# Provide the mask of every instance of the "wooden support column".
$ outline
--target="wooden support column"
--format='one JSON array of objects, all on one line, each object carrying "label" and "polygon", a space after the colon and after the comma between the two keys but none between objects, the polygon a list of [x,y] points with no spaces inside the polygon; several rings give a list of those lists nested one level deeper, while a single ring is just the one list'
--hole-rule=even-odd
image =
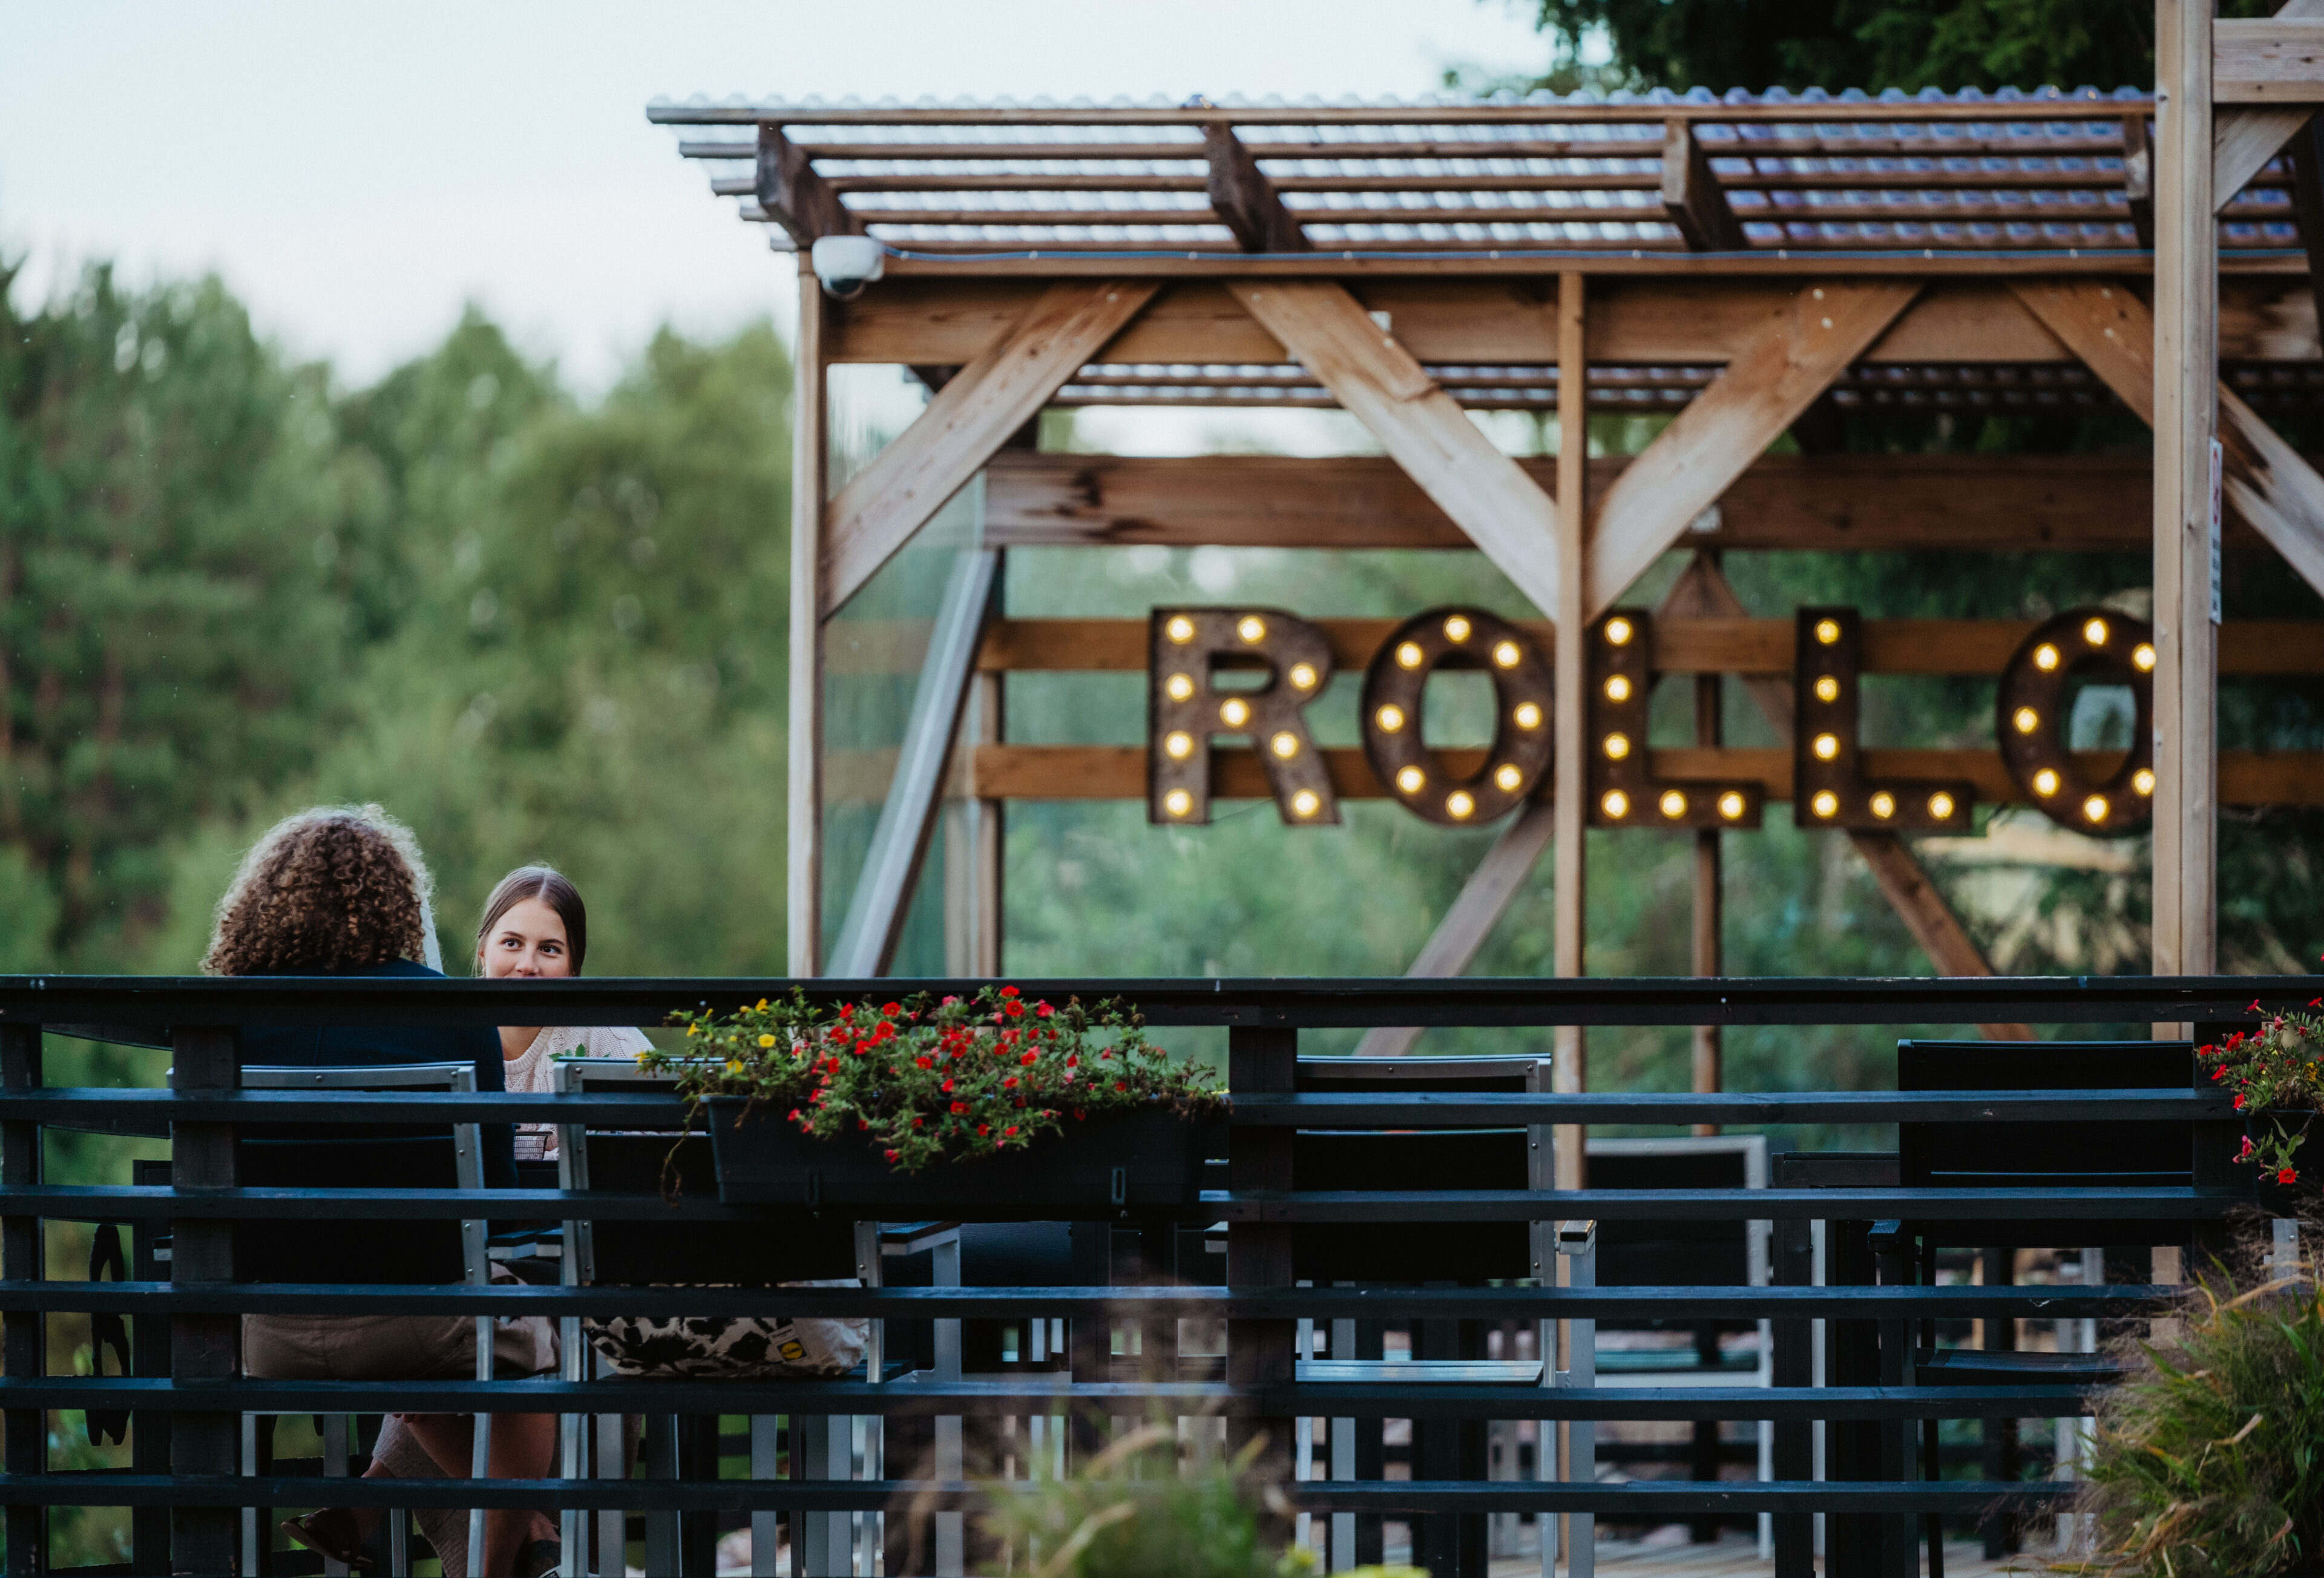
[{"label": "wooden support column", "polygon": [[[1549,610],[1554,622],[1554,971],[1561,978],[1585,974],[1587,778],[1584,636],[1590,618],[1583,605],[1587,584],[1586,528],[1587,408],[1586,276],[1570,271],[1560,276],[1556,311],[1559,364],[1559,440],[1555,525],[1555,602]],[[1582,1027],[1570,1024],[1556,1028],[1552,1084],[1558,1092],[1579,1092],[1587,1088],[1586,1041]],[[1585,1133],[1579,1125],[1560,1125],[1553,1131],[1555,1188],[1574,1189],[1586,1187]]]},{"label": "wooden support column", "polygon": [[[171,1317],[171,1377],[183,1383],[231,1379],[236,1372],[241,1323],[236,1315],[178,1315]],[[238,1560],[239,1512],[232,1508],[180,1506],[171,1513],[171,1566],[176,1573],[232,1573]],[[233,1027],[176,1026],[172,1029],[173,1088],[183,1093],[239,1088],[241,1033]],[[181,1475],[232,1476],[240,1467],[240,1417],[235,1412],[178,1413],[171,1421],[171,1472]],[[171,1127],[172,1187],[178,1189],[231,1188],[236,1181],[235,1135],[232,1124],[178,1123]],[[234,1279],[233,1224],[221,1220],[172,1219],[173,1243],[171,1279],[174,1284],[229,1283]]]},{"label": "wooden support column", "polygon": [[1554,561],[1557,508],[1524,470],[1485,438],[1456,402],[1430,379],[1417,360],[1380,326],[1344,287],[1329,281],[1229,281],[1228,288],[1262,326],[1330,390],[1335,399],[1373,435],[1404,471],[1536,607],[1554,617],[1558,597]]},{"label": "wooden support column", "polygon": [[799,255],[793,411],[794,449],[791,481],[787,867],[787,969],[793,977],[815,977],[821,959],[824,732],[823,530],[827,485],[826,386],[825,352],[827,305],[807,255]]},{"label": "wooden support column", "polygon": [[2154,270],[2153,392],[2154,459],[2153,625],[2158,660],[2153,678],[2156,784],[2153,823],[2153,968],[2157,975],[2206,975],[2215,968],[2216,738],[2216,650],[2212,449],[2217,429],[2218,236],[2213,192],[2211,78],[2213,22],[2209,0],[2157,0],[2157,238]]},{"label": "wooden support column", "polygon": [[[956,753],[954,781],[962,793],[953,803],[945,848],[947,975],[994,978],[1002,972],[1003,853],[1006,802],[978,794],[973,766],[977,744],[1001,744],[1005,737],[1005,676],[998,673],[977,673],[971,686],[969,712]],[[995,582],[1005,584],[1005,567]]]},{"label": "wooden support column", "polygon": [[1035,417],[1060,387],[1097,353],[1149,302],[1158,287],[1151,280],[1062,280],[1051,287],[1001,338],[965,365],[934,395],[920,416],[844,487],[829,503],[823,551],[822,617],[835,613],[1028,422]]},{"label": "wooden support column", "polygon": [[[45,1317],[36,1309],[0,1309],[0,1361],[9,1380],[22,1383],[45,1375],[47,1360]],[[0,1436],[6,1472],[13,1478],[28,1478],[47,1472],[47,1414],[35,1407],[6,1409]],[[8,1282],[35,1282],[45,1278],[42,1223],[38,1216],[11,1216],[0,1220],[0,1277]],[[21,1501],[6,1507],[5,1556],[8,1573],[36,1573],[46,1571],[45,1508]],[[0,1025],[0,1086],[14,1090],[38,1088],[43,1082],[42,1031],[37,1024]],[[42,1183],[41,1126],[33,1121],[11,1120],[0,1126],[0,1181],[13,1188],[29,1188]]]}]

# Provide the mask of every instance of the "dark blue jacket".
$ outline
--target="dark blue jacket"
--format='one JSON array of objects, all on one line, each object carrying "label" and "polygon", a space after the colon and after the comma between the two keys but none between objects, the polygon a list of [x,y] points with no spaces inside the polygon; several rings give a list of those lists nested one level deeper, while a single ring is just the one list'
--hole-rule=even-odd
[{"label": "dark blue jacket", "polygon": [[[478,1092],[505,1092],[505,1065],[497,1032],[493,1027],[471,1025],[312,1026],[253,1025],[242,1030],[242,1060],[245,1065],[330,1067],[472,1061]],[[512,1128],[495,1124],[482,1129],[484,1172],[487,1188],[512,1187],[515,1179]],[[443,978],[438,971],[399,959],[379,966],[338,972],[302,971],[294,973],[338,975],[350,977]]]}]

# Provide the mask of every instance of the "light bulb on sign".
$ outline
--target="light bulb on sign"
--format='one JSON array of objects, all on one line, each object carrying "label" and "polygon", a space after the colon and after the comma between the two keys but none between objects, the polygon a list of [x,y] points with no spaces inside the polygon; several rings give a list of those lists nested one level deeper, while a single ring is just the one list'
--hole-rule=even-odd
[{"label": "light bulb on sign", "polygon": [[1814,814],[1821,818],[1831,818],[1837,813],[1839,803],[1837,796],[1830,791],[1823,791],[1815,794],[1811,803]]},{"label": "light bulb on sign", "polygon": [[1425,654],[1418,644],[1407,641],[1398,645],[1395,652],[1396,660],[1400,666],[1408,670],[1419,668],[1425,661]]},{"label": "light bulb on sign", "polygon": [[1190,676],[1184,674],[1172,674],[1165,683],[1165,693],[1173,701],[1185,702],[1192,696],[1194,687],[1194,682]]},{"label": "light bulb on sign", "polygon": [[1840,692],[1840,681],[1835,677],[1829,674],[1817,678],[1813,688],[1814,693],[1819,701],[1828,703],[1835,702],[1839,698]]},{"label": "light bulb on sign", "polygon": [[1512,720],[1521,729],[1529,730],[1536,729],[1542,725],[1543,716],[1541,708],[1533,702],[1523,702],[1513,711]]},{"label": "light bulb on sign", "polygon": [[1932,818],[1941,821],[1950,819],[1954,813],[1956,803],[1952,796],[1945,792],[1939,792],[1931,795],[1928,802],[1928,809]]},{"label": "light bulb on sign", "polygon": [[1446,813],[1456,819],[1466,819],[1474,812],[1474,799],[1464,792],[1456,791],[1448,796],[1445,804]]},{"label": "light bulb on sign", "polygon": [[1504,641],[1496,645],[1492,651],[1493,660],[1498,666],[1504,668],[1515,668],[1522,659],[1521,651],[1514,642]]},{"label": "light bulb on sign", "polygon": [[1523,774],[1520,768],[1514,764],[1504,764],[1495,770],[1494,780],[1497,785],[1505,792],[1513,793],[1519,788],[1523,781]]},{"label": "light bulb on sign", "polygon": [[1875,792],[1868,801],[1868,806],[1876,817],[1885,821],[1894,817],[1896,807],[1896,803],[1894,795],[1886,791]]},{"label": "light bulb on sign", "polygon": [[1450,641],[1456,644],[1466,642],[1471,631],[1471,622],[1464,616],[1453,615],[1444,620],[1443,628],[1445,638]]},{"label": "light bulb on sign", "polygon": [[1187,790],[1175,789],[1168,792],[1164,797],[1165,809],[1172,817],[1183,817],[1188,814],[1192,807],[1192,795]]},{"label": "light bulb on sign", "polygon": [[1239,729],[1248,722],[1250,713],[1250,706],[1240,699],[1231,698],[1222,703],[1220,709],[1220,719],[1227,728]]},{"label": "light bulb on sign", "polygon": [[1406,766],[1397,774],[1397,783],[1399,789],[1407,794],[1416,794],[1426,784],[1425,774],[1417,766]]},{"label": "light bulb on sign", "polygon": [[1184,616],[1173,616],[1165,626],[1167,637],[1175,643],[1184,644],[1192,640],[1196,633],[1194,623]]},{"label": "light bulb on sign", "polygon": [[1277,757],[1286,760],[1293,758],[1298,754],[1300,748],[1298,738],[1289,731],[1281,731],[1274,735],[1269,743],[1270,749]]},{"label": "light bulb on sign", "polygon": [[1375,721],[1381,730],[1388,733],[1396,733],[1403,729],[1406,720],[1403,709],[1393,704],[1385,704],[1379,708],[1375,714]]},{"label": "light bulb on sign", "polygon": [[1663,814],[1668,819],[1678,819],[1686,813],[1688,803],[1685,794],[1678,790],[1673,789],[1665,792],[1660,799],[1659,805]]},{"label": "light bulb on sign", "polygon": [[1618,790],[1613,790],[1606,793],[1601,801],[1601,806],[1606,815],[1610,819],[1619,820],[1627,815],[1629,805],[1628,795]]},{"label": "light bulb on sign", "polygon": [[1296,814],[1302,818],[1312,817],[1320,807],[1320,799],[1313,791],[1301,790],[1293,794],[1292,804]]},{"label": "light bulb on sign", "polygon": [[1618,647],[1628,645],[1635,633],[1635,628],[1628,619],[1618,617],[1608,620],[1604,628],[1605,636],[1609,644]]},{"label": "light bulb on sign", "polygon": [[1289,682],[1296,689],[1307,690],[1314,687],[1318,680],[1317,671],[1313,665],[1305,663],[1293,665],[1288,674]]},{"label": "light bulb on sign", "polygon": [[1740,818],[1747,808],[1747,802],[1741,794],[1732,791],[1721,794],[1718,802],[1718,808],[1721,816],[1727,820],[1731,821]]},{"label": "light bulb on sign", "polygon": [[1626,702],[1631,694],[1632,688],[1630,682],[1626,676],[1617,674],[1608,678],[1603,689],[1609,700],[1618,703]]},{"label": "light bulb on sign", "polygon": [[1265,621],[1255,614],[1243,617],[1237,626],[1237,633],[1243,641],[1250,644],[1257,644],[1266,639],[1267,628]]},{"label": "light bulb on sign", "polygon": [[1192,735],[1185,731],[1173,731],[1166,737],[1164,744],[1166,751],[1172,758],[1184,759],[1191,754],[1194,745]]}]

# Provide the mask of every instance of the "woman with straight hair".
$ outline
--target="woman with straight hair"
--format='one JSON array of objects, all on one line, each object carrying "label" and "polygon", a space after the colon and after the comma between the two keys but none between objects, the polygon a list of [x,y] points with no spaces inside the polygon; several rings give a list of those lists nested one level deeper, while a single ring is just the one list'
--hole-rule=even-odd
[{"label": "woman with straight hair", "polygon": [[[315,807],[278,822],[251,849],[219,906],[205,971],[222,976],[311,975],[369,977],[438,977],[429,900],[432,885],[412,834],[376,805]],[[244,1372],[254,1377],[294,1380],[413,1380],[474,1376],[477,1323],[465,1316],[337,1316],[252,1315],[243,1317]],[[482,1026],[262,1026],[243,1030],[243,1060],[249,1065],[337,1066],[471,1062],[478,1091],[504,1090],[504,1063],[492,1031]],[[383,1527],[381,1509],[327,1508],[282,1525],[289,1537],[361,1573],[379,1563],[366,1546]],[[488,1472],[494,1477],[540,1479],[549,1474],[555,1443],[554,1415],[502,1415],[493,1429]],[[560,1555],[554,1542],[527,1542],[530,1512],[493,1509],[485,1513],[484,1573],[523,1577],[553,1571]],[[290,1257],[289,1269],[311,1268],[307,1275],[270,1274],[261,1280],[377,1280],[377,1276],[331,1276],[328,1262],[363,1256],[337,1224],[320,1224],[273,1244],[254,1234],[249,1252]],[[496,1374],[533,1376],[556,1368],[555,1326],[546,1317],[502,1317],[492,1339]],[[464,1416],[392,1415],[444,1475],[466,1477],[474,1424]],[[507,1127],[481,1130],[486,1184],[509,1185],[515,1177]],[[360,1134],[324,1129],[325,1142],[362,1145]],[[447,1572],[463,1564],[460,1550],[444,1553]],[[257,1134],[246,1147],[260,1155],[268,1135]],[[375,1461],[369,1473],[386,1478],[392,1472]]]},{"label": "woman with straight hair", "polygon": [[[484,978],[518,980],[573,978],[581,975],[587,947],[586,909],[574,884],[546,865],[527,865],[507,874],[487,899],[476,933],[474,974]],[[508,1090],[545,1093],[553,1089],[553,1059],[559,1056],[633,1057],[652,1044],[640,1030],[627,1027],[504,1026],[498,1031]],[[521,1124],[516,1142],[519,1158],[537,1159],[556,1154],[553,1125]]]}]

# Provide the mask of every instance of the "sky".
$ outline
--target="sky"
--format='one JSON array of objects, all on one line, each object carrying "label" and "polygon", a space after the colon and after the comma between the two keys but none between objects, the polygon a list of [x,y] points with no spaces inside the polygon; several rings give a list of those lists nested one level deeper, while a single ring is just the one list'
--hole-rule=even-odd
[{"label": "sky", "polygon": [[659,323],[714,335],[760,314],[790,317],[792,267],[677,154],[671,133],[643,119],[654,96],[938,97],[1416,94],[1435,90],[1448,65],[1538,71],[1547,53],[1519,0],[671,0],[653,5],[598,0],[408,0],[364,6],[254,0],[212,7],[114,0],[0,1],[0,255],[26,262],[19,297],[41,298],[89,261],[112,259],[133,284],[215,271],[251,308],[261,330],[300,358],[328,358],[346,382],[362,383],[433,344],[474,301],[583,390],[602,390]]}]

